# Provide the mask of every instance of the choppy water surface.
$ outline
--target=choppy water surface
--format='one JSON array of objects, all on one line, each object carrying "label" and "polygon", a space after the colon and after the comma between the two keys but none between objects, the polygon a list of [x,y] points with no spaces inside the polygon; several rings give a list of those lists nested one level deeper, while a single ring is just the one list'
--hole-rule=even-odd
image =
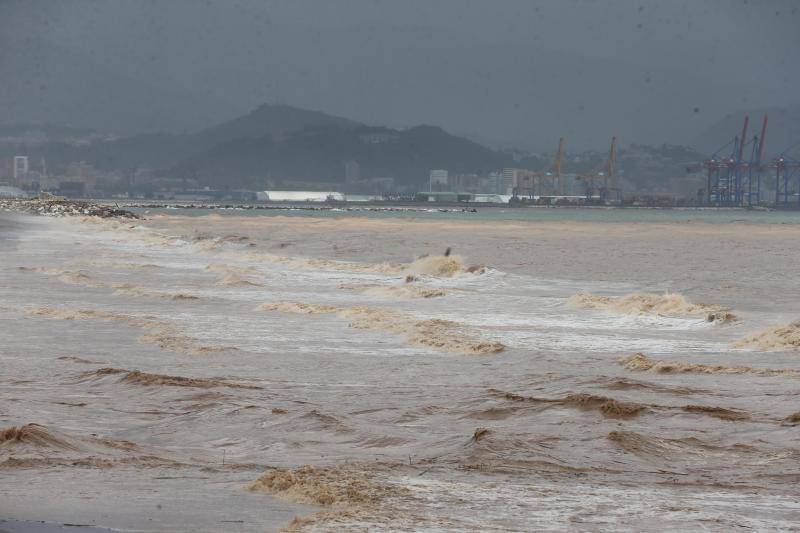
[{"label": "choppy water surface", "polygon": [[[800,521],[798,449],[800,362],[798,287],[789,270],[800,257],[787,243],[795,226],[749,230],[744,225],[723,229],[707,223],[564,223],[545,235],[534,222],[479,223],[268,217],[160,217],[136,223],[38,218],[5,219],[0,242],[0,428],[7,428],[0,440],[0,516],[133,529],[274,530],[297,518],[293,526],[325,530],[345,528],[463,530],[731,528],[789,529]],[[455,256],[437,256],[452,244]],[[728,256],[737,244],[745,255]]]}]

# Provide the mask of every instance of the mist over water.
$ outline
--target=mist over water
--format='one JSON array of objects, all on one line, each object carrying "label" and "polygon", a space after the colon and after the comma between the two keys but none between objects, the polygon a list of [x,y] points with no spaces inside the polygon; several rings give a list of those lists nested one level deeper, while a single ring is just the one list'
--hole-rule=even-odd
[{"label": "mist over water", "polygon": [[[4,248],[0,268],[0,380],[0,514],[19,519],[85,523],[138,530],[143,514],[151,518],[153,529],[274,530],[287,524],[314,529],[387,529],[488,530],[660,528],[790,528],[798,519],[795,391],[800,370],[790,322],[799,314],[800,285],[764,273],[786,269],[798,259],[784,244],[797,225],[689,222],[620,222],[609,211],[608,220],[469,221],[456,214],[428,218],[239,216],[158,216],[142,221],[2,217],[2,229],[14,223],[15,246]],[[732,235],[760,252],[741,255],[729,269],[697,269],[689,261],[725,259]],[[763,330],[789,341],[762,345]],[[736,316],[727,322],[709,315],[724,311]]]}]

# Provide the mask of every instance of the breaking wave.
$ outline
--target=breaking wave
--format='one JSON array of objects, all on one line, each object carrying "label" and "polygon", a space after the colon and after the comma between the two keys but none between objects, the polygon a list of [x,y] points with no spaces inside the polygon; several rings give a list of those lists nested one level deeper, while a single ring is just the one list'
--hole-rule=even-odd
[{"label": "breaking wave", "polygon": [[75,437],[62,434],[42,425],[32,423],[17,427],[8,427],[0,430],[0,469],[19,468],[37,468],[58,466],[98,468],[109,468],[119,465],[126,466],[133,465],[139,467],[174,467],[187,466],[177,462],[152,455],[141,454],[138,446],[131,442],[108,439],[94,435],[87,437]]},{"label": "breaking wave", "polygon": [[20,427],[10,427],[0,430],[0,447],[13,446],[23,444],[27,444],[35,447],[65,449],[74,450],[78,448],[66,439],[57,436],[48,431],[46,427],[36,424],[28,424]]},{"label": "breaking wave", "polygon": [[743,338],[733,343],[733,347],[754,348],[760,350],[773,350],[800,349],[800,320],[797,320],[787,325],[771,327]]},{"label": "breaking wave", "polygon": [[621,402],[611,398],[588,394],[576,394],[567,396],[560,402],[566,405],[573,405],[582,408],[600,411],[604,416],[614,418],[627,418],[637,416],[646,410],[646,406],[640,404],[627,402]]},{"label": "breaking wave", "polygon": [[781,376],[800,375],[800,371],[789,369],[780,369],[760,368],[745,366],[738,366],[734,367],[719,365],[696,364],[680,362],[657,360],[651,359],[640,352],[631,356],[621,358],[617,361],[627,369],[635,371],[662,373],[690,373],[713,374],[753,374],[769,376]]},{"label": "breaking wave", "polygon": [[372,296],[390,299],[415,299],[419,298],[424,299],[442,297],[447,294],[445,290],[438,288],[420,286],[409,282],[404,285],[355,284],[347,284],[345,283],[338,285],[338,289],[357,291]]},{"label": "breaking wave", "polygon": [[278,469],[265,473],[249,486],[250,490],[267,492],[298,503],[326,506],[354,506],[358,507],[379,505],[387,496],[395,496],[404,492],[403,488],[392,485],[376,483],[370,469],[352,465],[346,465],[326,467],[316,467],[308,465],[293,470],[287,469]]},{"label": "breaking wave", "polygon": [[258,306],[261,310],[303,314],[316,314],[335,313],[340,317],[349,321],[348,325],[355,329],[387,331],[403,335],[408,344],[450,352],[481,355],[502,352],[506,347],[501,343],[477,338],[464,331],[460,324],[446,320],[436,319],[418,320],[389,310],[359,307],[351,308],[343,308],[331,306],[282,301]]},{"label": "breaking wave", "polygon": [[457,255],[453,255],[443,256],[429,256],[421,257],[405,267],[405,273],[408,275],[420,275],[449,278],[461,274],[481,274],[486,272],[486,267],[480,266],[466,266],[462,258]]},{"label": "breaking wave", "polygon": [[351,308],[341,310],[338,314],[349,321],[349,326],[357,329],[390,331],[404,336],[409,344],[451,352],[471,354],[488,354],[502,352],[506,347],[501,343],[482,340],[461,332],[459,324],[450,321],[438,319],[415,320],[388,310],[364,308]]},{"label": "breaking wave", "polygon": [[[705,315],[709,321],[718,321],[718,314],[728,312],[726,307],[714,304],[692,304],[681,295],[667,293],[662,295],[646,293],[634,293],[619,297],[612,297],[595,295],[588,293],[578,293],[568,300],[567,305],[574,309],[584,309],[603,310],[626,315],[656,314],[660,315],[687,316]],[[734,314],[719,315],[728,321],[734,320]]]}]

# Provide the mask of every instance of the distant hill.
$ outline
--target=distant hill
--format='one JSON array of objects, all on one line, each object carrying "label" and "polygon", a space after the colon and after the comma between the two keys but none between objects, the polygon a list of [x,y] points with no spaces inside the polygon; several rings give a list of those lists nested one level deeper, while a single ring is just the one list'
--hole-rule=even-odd
[{"label": "distant hill", "polygon": [[704,154],[709,155],[739,134],[742,128],[745,114],[749,115],[750,119],[748,138],[752,139],[753,135],[760,134],[763,117],[766,113],[769,117],[765,148],[766,156],[771,157],[778,154],[795,143],[800,143],[800,105],[786,108],[770,108],[736,112],[727,115],[700,133],[692,142],[692,146]]},{"label": "distant hill", "polygon": [[359,163],[362,177],[392,177],[401,185],[417,185],[426,181],[430,169],[443,168],[455,173],[483,173],[514,165],[513,158],[507,153],[493,150],[465,138],[449,134],[440,127],[424,125],[406,129],[375,127],[321,112],[280,105],[265,104],[245,115],[193,134],[154,133],[93,142],[87,145],[76,145],[60,139],[28,149],[28,154],[37,158],[44,157],[53,171],[72,161],[86,161],[101,170],[127,171],[139,167],[151,167],[161,176],[197,178],[203,185],[218,187],[264,187],[267,179],[279,180],[290,188],[294,182],[336,183],[344,180],[344,163],[352,159]]},{"label": "distant hill", "polygon": [[293,133],[307,129],[334,126],[344,129],[355,128],[363,125],[357,122],[344,118],[327,114],[319,111],[310,110],[279,104],[264,104],[245,115],[204,130],[191,136],[191,143],[197,148],[207,148],[236,139],[270,136],[277,140]]},{"label": "distant hill", "polygon": [[[44,157],[51,172],[58,172],[69,162],[86,161],[100,170],[128,172],[136,168],[149,167],[160,177],[191,178],[214,188],[265,188],[269,182],[287,188],[301,188],[314,184],[338,186],[344,179],[344,165],[351,160],[358,162],[362,178],[393,177],[398,186],[411,189],[425,185],[430,169],[442,168],[454,173],[483,174],[506,167],[518,167],[551,171],[553,155],[526,155],[511,151],[499,151],[450,133],[437,126],[423,125],[405,129],[370,126],[344,118],[284,105],[262,105],[245,115],[192,134],[147,134],[110,140],[92,133],[73,129],[45,129],[44,134],[50,141],[29,146],[25,151],[35,162]],[[619,168],[627,188],[649,190],[661,189],[672,177],[685,175],[687,166],[703,159],[705,152],[698,153],[684,147],[632,145],[619,151]],[[771,110],[767,146],[785,146],[795,124],[789,110]],[[563,166],[566,172],[587,172],[601,165],[608,151],[568,155]],[[734,116],[722,120],[702,137],[716,149],[742,127],[739,118]],[[0,146],[0,156],[7,157],[20,152],[17,145]],[[759,127],[760,114],[751,112],[752,132]],[[6,135],[18,136],[28,130],[18,127],[7,130]],[[88,136],[91,140],[85,143],[74,143],[74,137]]]},{"label": "distant hill", "polygon": [[340,125],[333,124],[304,130],[279,138],[267,136],[237,140],[221,144],[206,152],[183,161],[172,169],[174,175],[195,177],[205,184],[219,186],[223,180],[226,185],[255,187],[263,184],[267,175],[289,184],[293,181],[334,183],[343,181],[345,161],[353,160],[358,161],[362,177],[394,177],[399,185],[420,185],[426,180],[430,169],[442,167],[454,173],[483,173],[511,165],[512,161],[507,155],[490,149],[469,140],[452,135],[435,126],[419,126],[404,130],[379,127]]},{"label": "distant hill", "polygon": [[[268,137],[278,140],[288,135],[310,128],[333,126],[345,129],[362,126],[358,123],[317,111],[295,108],[290,106],[264,104],[245,115],[195,133],[185,134],[151,133],[94,143],[89,146],[73,146],[56,138],[38,151],[53,165],[65,164],[71,161],[84,160],[103,170],[119,170],[144,166],[159,169],[168,169],[189,158],[203,154],[217,146],[251,138]],[[48,132],[54,127],[48,127]]]}]

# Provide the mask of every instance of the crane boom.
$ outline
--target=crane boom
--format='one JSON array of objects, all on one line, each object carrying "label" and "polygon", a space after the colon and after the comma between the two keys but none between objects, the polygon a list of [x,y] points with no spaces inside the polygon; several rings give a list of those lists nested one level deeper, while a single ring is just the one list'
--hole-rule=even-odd
[{"label": "crane boom", "polygon": [[614,136],[611,141],[611,145],[609,157],[609,167],[608,169],[611,187],[615,189],[617,188],[616,177],[617,154],[616,145],[616,136]]},{"label": "crane boom", "polygon": [[564,146],[565,140],[562,136],[559,140],[558,150],[556,155],[555,164],[555,171],[558,182],[558,193],[563,196],[564,192],[564,187],[562,175],[562,163],[564,152]]},{"label": "crane boom", "polygon": [[744,123],[743,126],[742,133],[739,139],[740,139],[738,147],[738,153],[737,162],[741,162],[743,157],[743,150],[746,138],[747,138],[747,132],[749,121],[749,115],[745,115]]},{"label": "crane boom", "polygon": [[765,144],[765,137],[767,128],[768,120],[768,115],[765,115],[763,121],[762,125],[761,134],[759,138],[759,142],[757,156],[757,164],[760,165],[763,159],[764,148]]}]

